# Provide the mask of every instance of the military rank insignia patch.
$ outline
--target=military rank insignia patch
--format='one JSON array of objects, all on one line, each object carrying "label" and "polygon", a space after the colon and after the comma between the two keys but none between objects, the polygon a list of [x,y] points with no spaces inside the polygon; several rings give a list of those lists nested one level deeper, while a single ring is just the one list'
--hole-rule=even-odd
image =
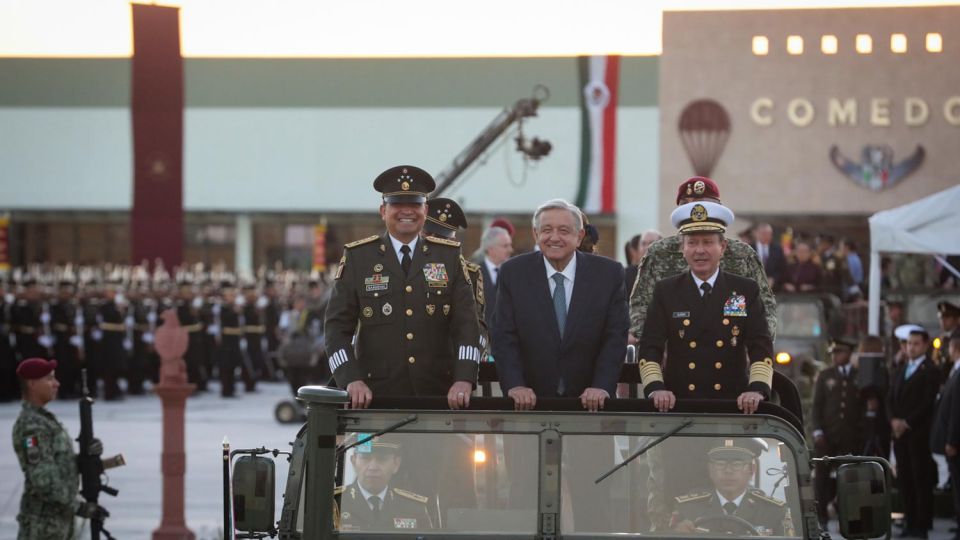
[{"label": "military rank insignia patch", "polygon": [[429,287],[443,287],[447,286],[449,279],[444,263],[428,263],[424,265],[423,272]]},{"label": "military rank insignia patch", "polygon": [[341,258],[338,265],[335,276],[335,279],[338,280],[341,278],[342,274],[346,261],[346,254],[344,254]]},{"label": "military rank insignia patch", "polygon": [[367,292],[388,290],[390,277],[378,273],[372,276],[364,278],[365,291]]},{"label": "military rank insignia patch", "polygon": [[445,316],[450,314],[451,306],[448,304],[444,304],[442,309]]},{"label": "military rank insignia patch", "polygon": [[417,518],[406,518],[394,517],[394,527],[400,529],[413,529],[417,527]]},{"label": "military rank insignia patch", "polygon": [[433,304],[427,304],[425,307],[428,315],[432,316],[435,312],[436,306]]},{"label": "military rank insignia patch", "polygon": [[746,300],[744,295],[738,295],[734,292],[726,301],[723,308],[723,315],[733,317],[743,317],[747,316],[746,305]]}]

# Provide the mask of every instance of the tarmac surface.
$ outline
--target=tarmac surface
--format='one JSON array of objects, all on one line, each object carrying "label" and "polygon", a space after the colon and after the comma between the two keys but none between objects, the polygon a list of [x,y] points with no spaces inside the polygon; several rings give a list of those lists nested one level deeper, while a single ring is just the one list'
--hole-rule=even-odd
[{"label": "tarmac surface", "polygon": [[[276,403],[291,398],[289,386],[285,383],[259,383],[257,393],[247,394],[241,391],[232,399],[221,399],[217,385],[211,385],[211,391],[189,398],[186,410],[186,523],[199,540],[222,539],[222,439],[227,436],[233,449],[263,446],[286,450],[299,429],[298,425],[281,425],[273,418]],[[150,394],[144,396],[132,396],[121,402],[97,401],[94,406],[94,433],[104,443],[104,457],[122,453],[127,463],[124,467],[107,471],[110,485],[120,491],[118,498],[102,495],[99,502],[111,512],[105,527],[118,539],[148,539],[161,520],[162,483],[160,470],[162,409],[159,398]],[[21,407],[19,403],[0,403],[0,430],[7,441],[0,443],[0,534],[0,540],[16,539],[16,521],[23,478],[8,436]],[[58,400],[48,406],[65,426],[73,438],[79,432],[79,409],[76,401]],[[282,456],[276,461],[276,517],[282,504],[283,481],[287,473],[287,463]],[[938,519],[929,540],[950,540],[954,535],[947,530],[954,524],[944,519]],[[832,520],[830,526],[832,538],[839,538],[836,520]]]}]

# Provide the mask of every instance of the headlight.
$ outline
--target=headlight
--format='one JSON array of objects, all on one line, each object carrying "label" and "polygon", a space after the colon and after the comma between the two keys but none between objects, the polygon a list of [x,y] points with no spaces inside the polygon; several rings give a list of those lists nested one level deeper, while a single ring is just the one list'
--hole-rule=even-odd
[{"label": "headlight", "polygon": [[933,348],[937,350],[941,349],[942,343],[941,339],[942,338],[938,337],[933,340]]},{"label": "headlight", "polygon": [[776,362],[781,365],[786,365],[790,363],[792,359],[791,355],[786,352],[779,352],[776,356]]}]

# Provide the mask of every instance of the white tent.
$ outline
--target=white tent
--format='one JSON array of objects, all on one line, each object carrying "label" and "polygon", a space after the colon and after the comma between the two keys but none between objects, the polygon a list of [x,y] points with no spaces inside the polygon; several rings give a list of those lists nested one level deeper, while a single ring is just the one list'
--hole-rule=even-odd
[{"label": "white tent", "polygon": [[957,269],[949,266],[942,256],[960,254],[960,184],[906,205],[877,213],[869,218],[871,238],[871,250],[869,284],[869,333],[877,335],[879,331],[881,277],[880,272],[880,252],[932,254],[960,278]]}]

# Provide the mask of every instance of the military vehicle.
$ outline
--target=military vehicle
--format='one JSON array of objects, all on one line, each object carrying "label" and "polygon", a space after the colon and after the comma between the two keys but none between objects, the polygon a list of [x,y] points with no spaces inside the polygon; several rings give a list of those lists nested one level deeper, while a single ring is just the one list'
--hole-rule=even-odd
[{"label": "military vehicle", "polygon": [[[818,523],[811,479],[813,457],[804,440],[799,416],[773,403],[763,403],[756,415],[739,414],[733,401],[680,401],[672,413],[656,413],[649,400],[611,399],[601,413],[585,413],[576,399],[540,399],[536,411],[516,412],[509,398],[473,397],[469,411],[450,411],[444,398],[375,398],[370,410],[345,409],[346,392],[321,386],[300,387],[298,397],[307,407],[307,420],[288,450],[224,448],[224,538],[336,539],[341,538],[512,538],[537,539],[642,536],[693,538],[742,536],[826,539]],[[840,531],[845,538],[890,537],[890,464],[879,458],[844,456],[825,459],[837,469]],[[275,459],[290,460],[279,518],[275,517]],[[738,505],[727,509],[723,496]]]}]

